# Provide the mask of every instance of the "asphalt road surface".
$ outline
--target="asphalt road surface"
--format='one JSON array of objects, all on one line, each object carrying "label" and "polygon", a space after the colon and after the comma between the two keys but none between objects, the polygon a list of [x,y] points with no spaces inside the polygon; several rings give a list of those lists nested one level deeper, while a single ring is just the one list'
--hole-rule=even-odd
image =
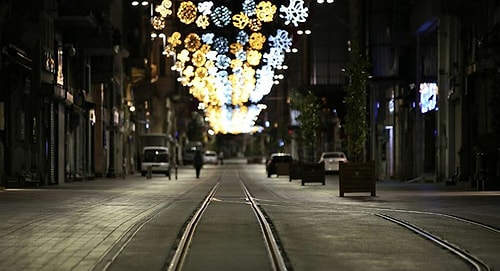
[{"label": "asphalt road surface", "polygon": [[[202,170],[200,179],[196,179],[194,168],[180,167],[177,178],[155,175],[150,179],[136,175],[120,179],[101,179],[34,188],[0,190],[0,270],[170,270],[185,229],[206,199],[207,207],[200,215],[187,248],[181,270],[273,270],[265,239],[249,199],[243,192],[242,182],[246,187],[271,226],[287,270],[500,270],[500,191],[475,191],[466,184],[447,186],[442,183],[407,183],[396,181],[377,181],[377,196],[372,197],[367,193],[354,193],[339,197],[338,175],[327,175],[325,185],[310,183],[302,186],[299,180],[289,181],[287,176],[267,178],[263,164],[246,164],[244,160],[226,160],[224,165],[207,165]],[[215,186],[216,190],[212,197],[207,197]]]}]

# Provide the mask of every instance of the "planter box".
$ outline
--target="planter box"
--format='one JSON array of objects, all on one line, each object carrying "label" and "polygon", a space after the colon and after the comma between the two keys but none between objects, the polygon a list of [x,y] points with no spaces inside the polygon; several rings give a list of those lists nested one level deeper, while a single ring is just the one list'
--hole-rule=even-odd
[{"label": "planter box", "polygon": [[289,173],[290,163],[276,163],[276,174],[278,177],[284,175],[289,175]]},{"label": "planter box", "polygon": [[301,170],[302,174],[302,185],[309,182],[318,182],[323,184],[321,185],[325,185],[325,178],[324,163],[314,163],[310,164],[302,164]]},{"label": "planter box", "polygon": [[340,163],[339,168],[339,189],[340,197],[344,197],[344,193],[369,192],[372,196],[376,196],[376,186],[375,182],[376,178],[375,165],[374,160],[369,162],[362,162],[344,163]]},{"label": "planter box", "polygon": [[250,164],[263,164],[264,159],[262,157],[258,156],[252,156],[254,157],[250,157],[247,159],[247,163]]}]

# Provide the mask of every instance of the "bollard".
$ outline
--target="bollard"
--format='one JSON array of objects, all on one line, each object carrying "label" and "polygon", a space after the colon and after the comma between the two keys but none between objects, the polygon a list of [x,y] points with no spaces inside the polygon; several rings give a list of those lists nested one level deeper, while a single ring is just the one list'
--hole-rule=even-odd
[{"label": "bollard", "polygon": [[177,181],[178,172],[178,168],[176,164],[175,169],[175,178]]},{"label": "bollard", "polygon": [[148,166],[147,169],[147,179],[151,179],[152,177],[152,166]]}]

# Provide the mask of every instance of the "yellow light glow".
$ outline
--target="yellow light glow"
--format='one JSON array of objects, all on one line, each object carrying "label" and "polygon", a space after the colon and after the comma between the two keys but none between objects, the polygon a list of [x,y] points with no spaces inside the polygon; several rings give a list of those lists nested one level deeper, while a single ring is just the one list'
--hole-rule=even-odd
[{"label": "yellow light glow", "polygon": [[181,34],[178,32],[173,32],[171,36],[167,38],[167,42],[174,48],[182,43],[180,39],[181,38]]},{"label": "yellow light glow", "polygon": [[230,51],[232,54],[236,54],[237,53],[241,50],[243,49],[243,45],[237,42],[236,43],[232,43],[230,46]]},{"label": "yellow light glow", "polygon": [[247,53],[247,60],[248,64],[253,65],[251,66],[256,66],[260,64],[260,61],[262,57],[262,55],[259,51],[255,50],[248,50]]},{"label": "yellow light glow", "polygon": [[262,22],[257,18],[253,18],[251,19],[250,20],[248,26],[249,27],[251,31],[260,31],[262,27]]},{"label": "yellow light glow", "polygon": [[266,40],[266,37],[262,34],[258,32],[255,32],[251,34],[249,38],[249,43],[252,48],[256,50],[261,50]]},{"label": "yellow light glow", "polygon": [[235,15],[232,17],[233,23],[234,26],[239,29],[244,29],[248,24],[250,20],[248,16],[242,12],[239,12],[241,13]]},{"label": "yellow light glow", "polygon": [[198,50],[193,55],[191,61],[192,62],[194,66],[198,67],[202,67],[205,63],[206,62],[206,58],[204,53]]},{"label": "yellow light glow", "polygon": [[196,20],[196,25],[201,28],[204,29],[205,29],[210,25],[209,18],[208,16],[204,15],[200,15]]},{"label": "yellow light glow", "polygon": [[257,5],[256,12],[258,19],[263,22],[271,22],[273,19],[275,12],[276,14],[277,7],[270,2],[268,1],[262,1]]},{"label": "yellow light glow", "polygon": [[190,52],[193,52],[197,50],[201,45],[201,39],[198,34],[194,33],[189,33],[184,40],[184,45],[186,49]]},{"label": "yellow light glow", "polygon": [[177,14],[177,16],[182,23],[186,24],[190,24],[192,23],[196,20],[197,16],[197,8],[195,4],[193,2],[189,1],[185,1],[180,4]]},{"label": "yellow light glow", "polygon": [[155,30],[163,30],[165,27],[165,21],[163,17],[158,16],[154,16],[152,19],[152,25]]}]

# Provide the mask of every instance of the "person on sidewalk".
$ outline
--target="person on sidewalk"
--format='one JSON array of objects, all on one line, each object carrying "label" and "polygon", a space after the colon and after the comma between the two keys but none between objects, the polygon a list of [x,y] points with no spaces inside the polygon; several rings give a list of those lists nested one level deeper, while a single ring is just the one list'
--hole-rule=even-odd
[{"label": "person on sidewalk", "polygon": [[203,158],[201,154],[201,151],[197,150],[194,157],[193,164],[195,168],[196,172],[196,178],[199,178],[200,172],[203,165]]}]

